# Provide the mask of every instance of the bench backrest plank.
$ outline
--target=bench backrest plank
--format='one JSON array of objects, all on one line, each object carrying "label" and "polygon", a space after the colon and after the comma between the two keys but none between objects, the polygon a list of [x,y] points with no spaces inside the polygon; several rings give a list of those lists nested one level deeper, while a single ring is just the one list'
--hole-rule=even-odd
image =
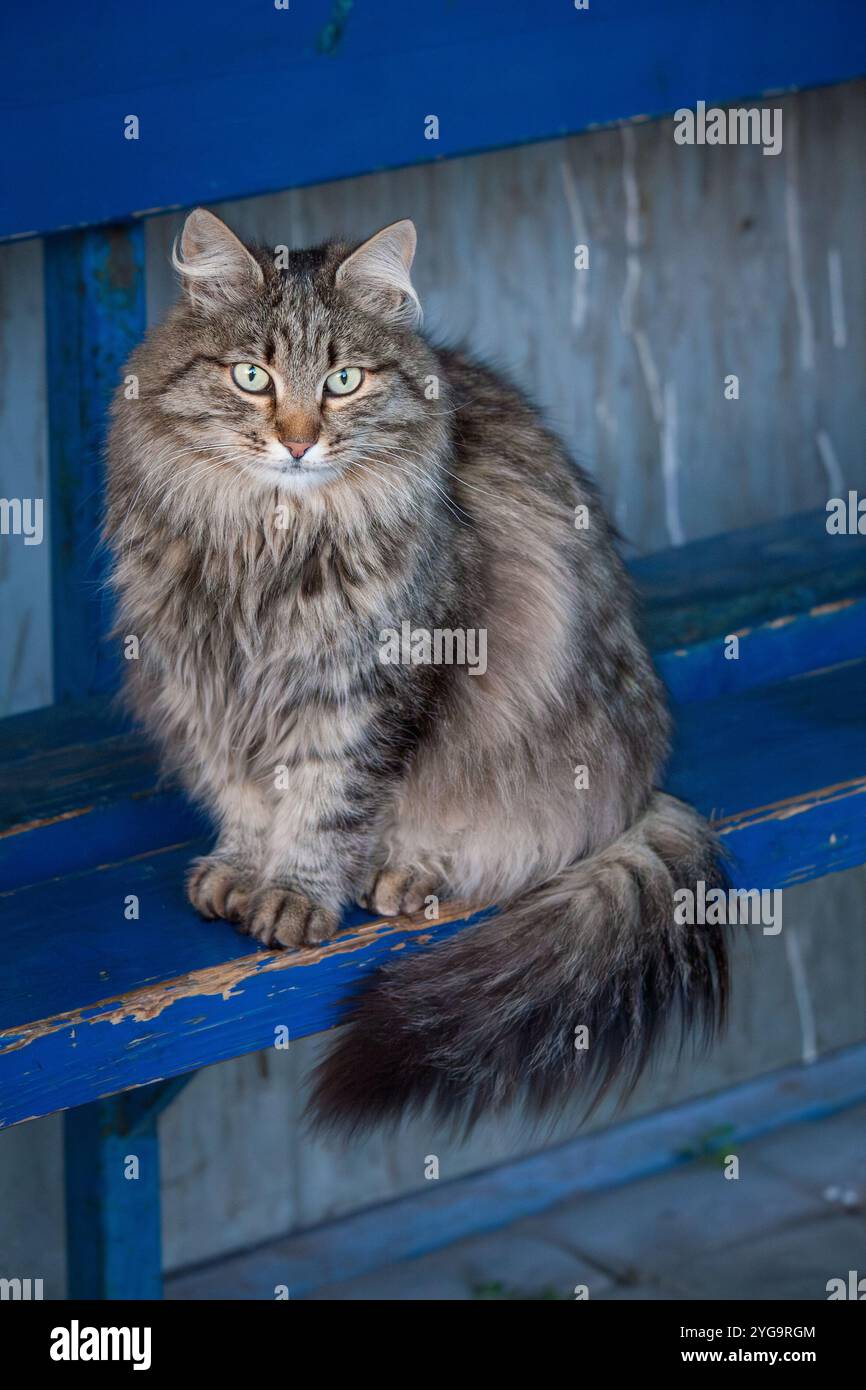
[{"label": "bench backrest plank", "polygon": [[[860,0],[701,0],[620,0],[579,10],[568,0],[540,6],[536,0],[473,0],[472,5],[439,0],[409,7],[399,0],[354,5],[340,0],[293,0],[288,9],[213,0],[204,9],[155,0],[144,6],[83,6],[48,0],[35,20],[27,6],[4,6],[2,50],[15,56],[5,72],[0,109],[15,135],[0,146],[0,239],[73,228],[201,202],[208,203],[560,136],[622,119],[665,114],[703,99],[711,103],[848,79],[866,72],[866,33]],[[138,117],[138,140],[125,138],[128,116]],[[429,116],[438,117],[438,139],[429,139]]]}]

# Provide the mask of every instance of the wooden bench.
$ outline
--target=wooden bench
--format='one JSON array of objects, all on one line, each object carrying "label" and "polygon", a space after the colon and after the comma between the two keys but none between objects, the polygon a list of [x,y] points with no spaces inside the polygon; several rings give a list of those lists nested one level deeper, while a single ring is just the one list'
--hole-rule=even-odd
[{"label": "wooden bench", "polygon": [[[238,8],[224,0],[187,16],[159,0],[142,14],[117,7],[94,22],[61,6],[37,31],[22,12],[5,18],[16,63],[3,104],[17,116],[17,138],[2,143],[0,236],[44,234],[56,704],[0,724],[0,1127],[65,1108],[69,1290],[76,1297],[155,1297],[160,1293],[158,1114],[196,1068],[271,1046],[279,1026],[296,1038],[330,1028],[355,981],[400,949],[421,949],[477,920],[458,905],[444,905],[439,920],[379,921],[356,909],[338,938],[320,951],[286,954],[261,951],[226,924],[199,921],[182,897],[183,866],[208,838],[209,828],[172,786],[160,784],[150,749],[111,712],[117,665],[102,637],[107,627],[92,544],[99,522],[106,403],[128,352],[145,329],[143,211],[243,195],[566,133],[612,119],[665,112],[683,104],[839,79],[866,71],[866,44],[855,5],[769,4],[759,27],[749,0],[708,5],[698,24],[685,0],[648,8],[637,0],[580,13],[511,3],[425,9],[408,24],[404,6],[384,0],[372,11],[324,2],[267,14],[267,29],[238,34]],[[675,703],[678,734],[665,785],[715,819],[734,857],[736,881],[747,887],[782,887],[862,863],[866,850],[866,536],[830,536],[821,511],[638,560],[632,567],[645,603],[646,635]],[[441,140],[424,142],[427,109],[439,115]],[[125,1181],[123,1159],[132,1150],[140,1160],[139,1182]],[[122,123],[131,112],[140,120],[140,140],[124,141]],[[726,660],[724,638],[739,636],[739,659]],[[547,74],[528,97],[527,71]],[[177,27],[196,25],[194,51]],[[108,73],[123,67],[122,96]]]}]

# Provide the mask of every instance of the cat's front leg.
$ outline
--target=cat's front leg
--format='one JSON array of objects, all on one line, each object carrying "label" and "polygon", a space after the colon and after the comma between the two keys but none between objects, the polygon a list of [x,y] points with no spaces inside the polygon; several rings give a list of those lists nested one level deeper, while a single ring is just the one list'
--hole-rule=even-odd
[{"label": "cat's front leg", "polygon": [[260,786],[251,781],[229,781],[212,791],[212,809],[220,827],[217,845],[212,852],[193,861],[187,873],[186,889],[189,902],[201,916],[209,920],[222,919],[239,923],[247,912],[251,896],[261,885],[272,816],[267,796]]},{"label": "cat's front leg", "polygon": [[344,847],[330,846],[326,829],[312,822],[296,789],[291,811],[279,799],[250,783],[224,787],[214,798],[221,828],[216,849],[191,863],[185,884],[189,901],[203,918],[229,920],[267,947],[313,946],[331,938],[339,926],[341,906],[351,892],[349,865]]},{"label": "cat's front leg", "polygon": [[250,894],[231,897],[231,906],[237,909],[242,929],[268,947],[314,946],[330,939],[338,929],[343,909],[357,896],[367,877],[377,839],[386,779],[359,763],[335,718],[330,740],[331,757],[312,751],[297,752],[282,764],[269,804],[268,847],[257,887]]}]

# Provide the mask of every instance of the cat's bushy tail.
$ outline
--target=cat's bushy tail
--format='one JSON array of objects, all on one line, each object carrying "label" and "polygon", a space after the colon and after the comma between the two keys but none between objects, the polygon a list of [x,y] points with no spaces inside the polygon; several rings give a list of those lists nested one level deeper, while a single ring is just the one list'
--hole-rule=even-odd
[{"label": "cat's bushy tail", "polygon": [[638,1078],[659,1035],[673,1022],[708,1039],[724,1019],[728,985],[727,951],[722,926],[677,924],[673,892],[704,880],[708,890],[726,882],[716,836],[695,811],[667,795],[655,794],[641,818],[614,842],[506,906],[502,912],[443,943],[406,956],[383,969],[356,1001],[349,1023],[318,1070],[311,1109],[318,1127],[354,1130],[382,1120],[394,1120],[429,1103],[439,1116],[471,1124],[483,1113],[520,1098],[538,1115],[579,1092],[591,1104],[612,1085],[626,1094]]}]

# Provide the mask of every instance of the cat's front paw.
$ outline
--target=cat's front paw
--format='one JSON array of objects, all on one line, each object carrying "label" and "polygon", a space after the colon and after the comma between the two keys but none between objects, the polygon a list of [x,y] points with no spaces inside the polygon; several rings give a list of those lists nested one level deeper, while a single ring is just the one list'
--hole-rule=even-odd
[{"label": "cat's front paw", "polygon": [[238,922],[253,886],[251,876],[235,863],[215,854],[199,858],[190,865],[186,881],[187,896],[191,904],[202,917],[211,920],[218,918]]},{"label": "cat's front paw", "polygon": [[242,930],[266,946],[287,948],[318,945],[332,938],[338,929],[340,918],[339,913],[315,903],[299,890],[281,885],[271,885],[258,889],[246,898],[240,917]]},{"label": "cat's front paw", "polygon": [[418,865],[404,868],[388,868],[378,872],[362,897],[362,905],[385,916],[405,915],[416,913],[424,907],[427,897],[436,892],[440,884],[439,875]]}]

